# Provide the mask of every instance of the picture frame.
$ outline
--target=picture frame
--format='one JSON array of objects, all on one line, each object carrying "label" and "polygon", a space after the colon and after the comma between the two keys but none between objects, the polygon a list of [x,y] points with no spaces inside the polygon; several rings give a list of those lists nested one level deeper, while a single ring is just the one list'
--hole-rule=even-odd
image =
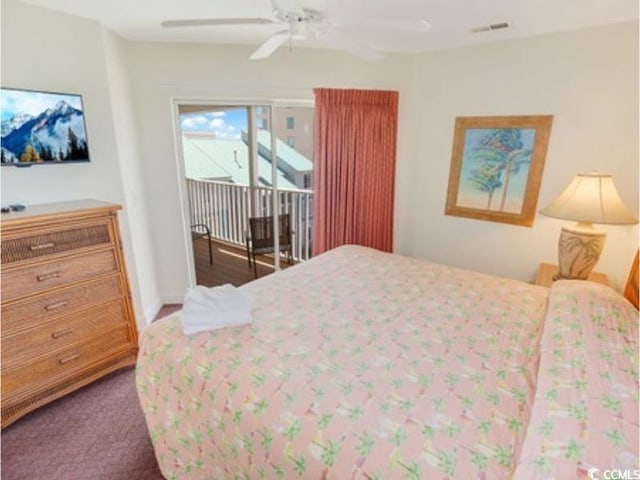
[{"label": "picture frame", "polygon": [[553,119],[552,115],[523,116],[456,117],[445,214],[469,218],[531,227],[533,224]]},{"label": "picture frame", "polygon": [[0,88],[1,145],[0,150],[0,165],[5,166],[28,167],[34,165],[48,165],[77,163],[90,161],[82,95],[78,94],[5,87]]}]

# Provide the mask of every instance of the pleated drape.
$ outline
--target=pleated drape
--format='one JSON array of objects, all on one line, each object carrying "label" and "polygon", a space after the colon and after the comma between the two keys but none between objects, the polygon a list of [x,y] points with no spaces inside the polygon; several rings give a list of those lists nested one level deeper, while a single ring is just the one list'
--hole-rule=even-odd
[{"label": "pleated drape", "polygon": [[359,244],[391,253],[393,245],[393,217],[398,106],[398,92],[393,91],[338,89],[314,89],[315,99],[313,256],[344,244]]}]

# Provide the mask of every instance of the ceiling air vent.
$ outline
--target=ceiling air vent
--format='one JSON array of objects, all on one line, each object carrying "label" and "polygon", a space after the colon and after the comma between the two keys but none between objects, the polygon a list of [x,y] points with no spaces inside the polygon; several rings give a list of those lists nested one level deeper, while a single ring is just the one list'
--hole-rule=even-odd
[{"label": "ceiling air vent", "polygon": [[490,25],[489,28],[492,30],[504,29],[509,27],[508,23],[506,22],[502,22],[504,23],[499,23]]},{"label": "ceiling air vent", "polygon": [[473,33],[479,33],[508,28],[509,26],[510,25],[506,22],[502,22],[504,23],[499,23],[493,24],[486,26],[476,27],[469,30]]}]

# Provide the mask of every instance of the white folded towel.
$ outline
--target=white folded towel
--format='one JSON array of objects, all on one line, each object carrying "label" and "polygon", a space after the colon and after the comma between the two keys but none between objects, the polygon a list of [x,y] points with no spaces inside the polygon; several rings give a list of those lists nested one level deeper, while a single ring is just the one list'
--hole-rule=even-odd
[{"label": "white folded towel", "polygon": [[185,336],[209,330],[213,330],[230,326],[242,325],[251,323],[251,317],[252,297],[247,293],[236,288],[229,283],[222,286],[210,288],[199,286],[189,289],[185,296],[182,313],[182,326]]}]

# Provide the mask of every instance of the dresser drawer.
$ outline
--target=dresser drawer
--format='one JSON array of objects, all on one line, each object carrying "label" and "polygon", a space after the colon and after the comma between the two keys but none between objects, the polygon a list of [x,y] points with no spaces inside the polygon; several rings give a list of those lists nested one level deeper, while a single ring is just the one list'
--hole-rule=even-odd
[{"label": "dresser drawer", "polygon": [[96,305],[117,299],[122,298],[124,294],[119,275],[116,273],[108,277],[104,277],[75,287],[58,290],[54,293],[46,294],[21,301],[2,305],[1,318],[2,337],[32,328],[61,316],[68,316]]},{"label": "dresser drawer", "polygon": [[1,390],[3,402],[10,401],[18,395],[37,389],[45,388],[61,381],[66,377],[71,376],[94,363],[107,359],[112,353],[116,355],[128,346],[134,347],[127,326],[122,326],[89,339],[83,344],[55,352],[46,357],[32,359],[31,364],[24,364],[15,368],[8,368],[2,364],[2,383]]},{"label": "dresser drawer", "polygon": [[112,243],[112,237],[108,223],[103,222],[97,224],[81,225],[56,231],[45,231],[14,238],[3,238],[1,256],[3,265],[14,262],[73,250],[91,246],[104,246]]},{"label": "dresser drawer", "polygon": [[87,338],[95,336],[120,324],[125,324],[126,314],[125,307],[122,301],[118,300],[104,305],[100,305],[92,309],[73,316],[61,318],[57,321],[50,322],[12,336],[3,338],[1,355],[3,371],[22,365],[34,358],[47,355],[83,341]]},{"label": "dresser drawer", "polygon": [[46,291],[51,288],[65,285],[102,274],[117,271],[117,264],[114,251],[110,249],[105,251],[89,253],[70,258],[7,271],[4,268],[1,274],[2,284],[2,301],[6,302],[13,299]]}]

